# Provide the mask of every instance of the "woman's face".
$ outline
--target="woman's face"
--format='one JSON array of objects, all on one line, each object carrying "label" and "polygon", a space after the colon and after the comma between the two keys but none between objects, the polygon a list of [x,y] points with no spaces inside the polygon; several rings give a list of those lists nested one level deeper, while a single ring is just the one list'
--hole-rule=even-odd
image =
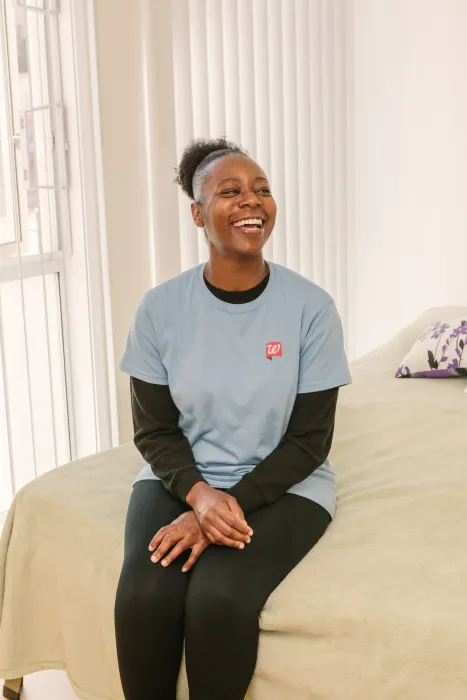
[{"label": "woman's face", "polygon": [[267,178],[256,162],[244,156],[227,155],[218,158],[208,166],[207,176],[202,187],[201,204],[192,203],[193,218],[197,226],[205,228],[210,244],[220,252],[251,256],[260,254],[274,227],[276,215],[276,204],[271,192]]}]

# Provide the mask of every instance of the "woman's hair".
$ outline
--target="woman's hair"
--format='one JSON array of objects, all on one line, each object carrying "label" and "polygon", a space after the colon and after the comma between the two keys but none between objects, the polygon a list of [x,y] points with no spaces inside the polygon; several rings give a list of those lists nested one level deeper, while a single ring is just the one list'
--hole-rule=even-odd
[{"label": "woman's hair", "polygon": [[232,142],[228,141],[223,137],[214,140],[197,139],[190,142],[184,151],[179,165],[176,169],[176,177],[175,181],[180,185],[182,189],[192,200],[196,200],[199,191],[199,187],[204,180],[207,166],[214,160],[229,153],[247,156],[247,152]]}]

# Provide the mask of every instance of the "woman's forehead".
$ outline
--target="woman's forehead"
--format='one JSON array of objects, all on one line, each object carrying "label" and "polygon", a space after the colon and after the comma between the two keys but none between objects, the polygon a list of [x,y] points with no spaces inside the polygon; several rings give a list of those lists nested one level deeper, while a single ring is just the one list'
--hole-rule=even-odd
[{"label": "woman's forehead", "polygon": [[255,161],[246,156],[232,154],[220,157],[211,163],[208,168],[208,177],[209,185],[216,187],[223,179],[253,179],[259,177],[266,178],[265,173]]}]

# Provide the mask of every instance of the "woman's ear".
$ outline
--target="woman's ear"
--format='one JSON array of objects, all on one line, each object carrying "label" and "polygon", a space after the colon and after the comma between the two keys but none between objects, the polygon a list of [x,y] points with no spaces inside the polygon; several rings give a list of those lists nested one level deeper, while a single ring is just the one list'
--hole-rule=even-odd
[{"label": "woman's ear", "polygon": [[194,222],[197,227],[203,228],[204,226],[204,222],[201,214],[200,207],[197,203],[193,202],[191,205],[191,209]]}]

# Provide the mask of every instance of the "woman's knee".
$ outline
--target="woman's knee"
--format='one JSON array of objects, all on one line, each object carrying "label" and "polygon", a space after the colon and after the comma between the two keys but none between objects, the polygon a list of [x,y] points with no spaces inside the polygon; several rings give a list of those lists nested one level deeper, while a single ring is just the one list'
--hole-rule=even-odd
[{"label": "woman's knee", "polygon": [[223,587],[214,581],[205,584],[201,581],[192,582],[196,585],[190,585],[186,598],[185,612],[188,623],[193,622],[202,629],[206,627],[226,624],[230,626],[256,621],[258,617],[258,612],[248,600],[241,598],[236,590],[232,587]]},{"label": "woman's knee", "polygon": [[139,565],[135,562],[128,561],[123,564],[117,588],[114,609],[115,618],[123,624],[147,617],[160,622],[173,620],[183,614],[185,590],[174,581],[173,572],[149,561],[146,566]]}]

